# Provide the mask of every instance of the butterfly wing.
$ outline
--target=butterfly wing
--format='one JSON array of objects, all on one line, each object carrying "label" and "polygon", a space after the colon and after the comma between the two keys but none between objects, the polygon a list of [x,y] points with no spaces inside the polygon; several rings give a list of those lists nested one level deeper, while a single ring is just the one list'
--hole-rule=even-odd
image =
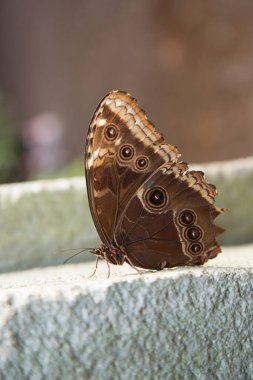
[{"label": "butterfly wing", "polygon": [[85,162],[87,189],[91,212],[98,232],[102,241],[107,244],[113,240],[115,230],[122,213],[132,196],[146,179],[161,165],[166,162],[172,163],[177,162],[179,155],[176,147],[165,143],[162,135],[157,132],[152,124],[147,118],[145,113],[138,105],[135,99],[127,93],[120,91],[112,91],[102,100],[97,108],[90,125],[86,141]]},{"label": "butterfly wing", "polygon": [[214,207],[216,192],[215,187],[207,183],[204,179],[203,173],[198,171],[189,171],[186,163],[172,163],[167,163],[162,165],[148,178],[144,182],[130,200],[121,216],[115,232],[115,241],[120,242],[123,237],[127,252],[128,262],[132,265],[149,269],[161,269],[181,265],[193,265],[202,264],[210,258],[214,257],[221,251],[216,239],[217,235],[224,231],[213,224],[214,218],[224,210]]}]

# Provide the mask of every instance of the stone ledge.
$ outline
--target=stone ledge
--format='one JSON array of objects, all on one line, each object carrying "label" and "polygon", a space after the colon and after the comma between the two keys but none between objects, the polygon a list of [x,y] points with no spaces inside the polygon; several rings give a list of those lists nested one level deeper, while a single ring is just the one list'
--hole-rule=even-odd
[{"label": "stone ledge", "polygon": [[[1,212],[0,227],[0,272],[25,269],[40,266],[60,264],[72,253],[61,252],[68,248],[96,246],[99,241],[90,213],[86,194],[84,177],[78,178],[32,182],[0,186],[0,208]],[[202,165],[191,165],[191,167],[200,169],[206,172],[207,178],[211,183],[215,183],[219,191],[217,204],[230,209],[229,214],[220,216],[218,224],[225,227],[227,231],[219,240],[224,244],[236,244],[252,242],[253,218],[248,217],[248,205],[253,204],[253,157],[248,158]],[[88,260],[92,257],[88,254],[78,257],[82,260]]]},{"label": "stone ledge", "polygon": [[0,276],[0,379],[7,379],[106,379],[217,379],[253,379],[252,345],[253,327],[253,246],[243,246],[236,248],[228,248],[216,259],[212,260],[203,267],[179,268],[157,272],[147,272],[141,276],[135,273],[129,266],[113,267],[111,277],[106,279],[106,267],[102,262],[95,277],[88,279],[95,263],[73,265],[5,274]]}]

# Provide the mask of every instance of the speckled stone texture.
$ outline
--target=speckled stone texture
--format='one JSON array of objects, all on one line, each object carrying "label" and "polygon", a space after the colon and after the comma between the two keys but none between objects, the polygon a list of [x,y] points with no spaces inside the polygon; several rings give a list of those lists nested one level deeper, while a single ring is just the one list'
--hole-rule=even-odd
[{"label": "speckled stone texture", "polygon": [[0,378],[5,380],[42,379],[64,379],[68,380],[85,379],[107,380],[112,379],[179,379],[198,379],[202,380],[225,379],[253,379],[253,362],[252,357],[253,335],[253,246],[249,245],[236,248],[227,248],[224,253],[203,267],[185,268],[146,273],[142,275],[137,274],[129,266],[113,267],[111,278],[106,279],[106,266],[101,262],[96,276],[91,279],[87,278],[93,269],[93,264],[89,263],[3,274],[0,277]]},{"label": "speckled stone texture", "polygon": [[[100,243],[90,215],[86,193],[84,178],[75,178],[49,181],[40,181],[22,184],[4,185],[0,187],[0,272],[24,269],[41,266],[60,264],[74,252],[62,252],[66,249],[73,248],[93,247]],[[227,245],[253,242],[253,220],[250,210],[253,203],[253,157],[231,161],[201,165],[191,165],[192,169],[200,169],[206,172],[207,179],[216,185],[219,191],[217,199],[217,205],[229,208],[229,213],[222,215],[217,219],[217,223],[227,229],[226,233],[220,237],[220,242]],[[82,260],[91,260],[91,255],[87,253],[78,257]]]}]

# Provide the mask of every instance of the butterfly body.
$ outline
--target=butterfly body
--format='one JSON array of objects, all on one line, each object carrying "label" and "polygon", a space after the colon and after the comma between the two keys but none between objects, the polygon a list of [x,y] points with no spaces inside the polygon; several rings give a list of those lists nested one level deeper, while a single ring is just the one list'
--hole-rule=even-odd
[{"label": "butterfly body", "polygon": [[125,247],[122,246],[118,247],[115,243],[111,242],[110,244],[102,244],[96,249],[91,252],[94,253],[96,257],[104,259],[109,263],[115,265],[123,265],[125,261],[126,257],[126,251]]},{"label": "butterfly body", "polygon": [[214,206],[214,200],[217,193],[215,187],[207,183],[202,172],[189,170],[186,163],[178,161],[180,156],[176,147],[165,143],[162,135],[158,133],[134,98],[122,91],[112,91],[101,101],[92,119],[87,136],[85,158],[86,178],[89,202],[94,222],[103,244],[94,252],[97,257],[101,257],[111,264],[121,265],[125,262],[135,267],[158,270],[179,265],[199,265],[214,257],[221,251],[215,237],[224,230],[212,224],[214,219],[224,210]]}]

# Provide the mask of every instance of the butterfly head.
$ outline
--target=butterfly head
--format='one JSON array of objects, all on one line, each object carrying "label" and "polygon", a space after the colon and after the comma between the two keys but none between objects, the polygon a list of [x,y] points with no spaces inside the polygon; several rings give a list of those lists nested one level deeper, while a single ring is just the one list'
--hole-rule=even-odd
[{"label": "butterfly head", "polygon": [[109,244],[102,244],[91,253],[94,253],[96,257],[99,257],[104,259],[108,262],[115,265],[123,265],[125,261],[126,255],[126,249],[122,246],[118,246],[113,242]]}]

